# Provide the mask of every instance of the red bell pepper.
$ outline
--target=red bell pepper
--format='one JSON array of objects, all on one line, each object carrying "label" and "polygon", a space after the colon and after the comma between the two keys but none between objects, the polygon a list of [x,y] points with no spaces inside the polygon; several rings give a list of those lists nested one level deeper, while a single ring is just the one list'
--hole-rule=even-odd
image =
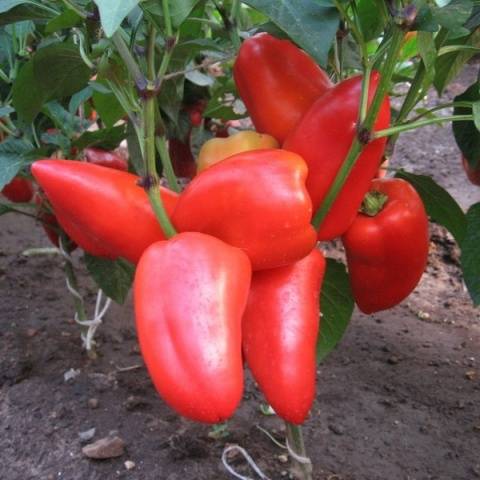
[{"label": "red bell pepper", "polygon": [[244,41],[239,51],[233,70],[235,82],[240,96],[245,104],[255,127],[258,132],[270,134],[282,143],[288,134],[296,125],[318,97],[328,90],[332,85],[326,73],[303,51],[288,40],[280,40],[266,33],[261,33]]},{"label": "red bell pepper", "polygon": [[126,160],[117,154],[113,152],[97,148],[90,147],[84,149],[85,157],[88,162],[93,164],[111,168],[123,171],[128,171],[128,164]]},{"label": "red bell pepper", "polygon": [[342,238],[346,251],[349,275],[354,297],[357,304],[364,313],[371,313],[393,307],[409,295],[417,285],[426,267],[429,245],[428,219],[421,199],[413,187],[406,181],[399,179],[376,179],[371,182],[370,192],[379,192],[387,197],[386,202],[381,210],[374,217],[360,213]]},{"label": "red bell pepper", "polygon": [[[58,222],[71,239],[88,253],[113,259],[122,257],[136,264],[144,250],[151,244],[165,237],[151,208],[146,192],[138,185],[139,177],[129,173],[83,162],[64,160],[39,160],[32,165],[32,173],[44,191],[53,208]],[[161,188],[161,195],[168,214],[172,213],[178,197],[174,192]]]},{"label": "red bell pepper", "polygon": [[4,186],[1,192],[4,196],[12,202],[17,203],[25,203],[31,201],[34,193],[32,183],[31,181],[25,178],[21,177],[14,177],[8,184]]},{"label": "red bell pepper", "polygon": [[[312,199],[314,211],[318,209],[324,199],[348,153],[357,131],[357,121],[361,91],[362,78],[359,76],[348,79],[336,85],[315,102],[285,141],[283,148],[302,155],[308,166],[309,172],[306,184]],[[384,152],[386,139],[382,138],[373,141],[365,147],[344,185],[319,229],[318,236],[319,240],[330,240],[344,233],[353,221],[364,196],[379,167]],[[390,111],[389,98],[385,97],[378,115],[374,130],[388,128],[390,120]],[[371,76],[368,100],[371,102],[379,81],[379,75],[375,72]]]},{"label": "red bell pepper", "polygon": [[319,296],[325,269],[325,260],[320,250],[313,250],[308,256],[297,262],[288,266],[254,273],[249,298],[242,325],[243,339],[243,349],[247,363],[255,379],[266,398],[277,414],[286,421],[296,424],[302,424],[311,407],[315,393],[316,357],[316,347],[319,325]]},{"label": "red bell pepper", "polygon": [[250,258],[254,270],[266,269],[289,264],[306,256],[313,248],[316,242],[316,233],[310,223],[312,213],[311,202],[304,184],[307,173],[305,162],[297,155],[280,149],[265,149],[245,152],[232,156],[214,165],[198,174],[182,193],[174,212],[172,220],[178,231],[196,231],[210,234],[244,250]]},{"label": "red bell pepper", "polygon": [[136,323],[142,354],[156,388],[164,400],[179,413],[191,419],[209,423],[219,423],[232,415],[241,398],[243,389],[243,368],[241,352],[241,320],[247,300],[251,275],[251,267],[247,256],[239,249],[232,247],[213,237],[201,233],[187,232],[178,235],[168,241],[158,242],[149,247],[142,256],[137,268],[134,285],[134,296]]}]

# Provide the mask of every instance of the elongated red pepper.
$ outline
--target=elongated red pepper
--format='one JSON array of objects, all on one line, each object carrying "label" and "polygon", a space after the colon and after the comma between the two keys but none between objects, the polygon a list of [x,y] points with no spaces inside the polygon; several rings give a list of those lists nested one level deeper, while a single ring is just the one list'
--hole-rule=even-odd
[{"label": "elongated red pepper", "polygon": [[134,285],[134,299],[137,330],[143,357],[156,388],[164,400],[179,413],[194,420],[210,423],[221,422],[231,416],[240,401],[243,389],[243,369],[241,351],[241,320],[247,300],[251,275],[251,267],[248,258],[242,251],[208,235],[188,232],[177,235],[169,241],[158,242],[149,247],[142,256],[137,268]]},{"label": "elongated red pepper", "polygon": [[421,198],[409,183],[400,179],[375,179],[371,184],[370,192],[378,192],[387,196],[387,201],[381,210],[374,217],[360,213],[342,239],[346,252],[350,280],[355,300],[360,309],[367,314],[393,307],[409,295],[418,283],[426,267],[429,245],[428,220]]},{"label": "elongated red pepper", "polygon": [[92,147],[84,149],[84,151],[86,160],[90,163],[123,171],[128,171],[128,164],[126,160],[114,152]]},{"label": "elongated red pepper", "polygon": [[[312,200],[315,212],[326,196],[338,172],[346,157],[357,132],[357,121],[361,91],[362,78],[358,76],[341,82],[327,92],[314,103],[285,141],[283,148],[299,154],[307,163],[309,172],[306,184]],[[373,141],[365,147],[319,230],[318,236],[319,240],[330,240],[344,233],[353,221],[364,196],[378,170],[384,152],[386,139],[382,138]],[[390,109],[388,96],[383,101],[374,130],[387,128],[390,121]],[[379,81],[379,74],[374,72],[371,76],[368,101],[371,102]]]},{"label": "elongated red pepper", "polygon": [[[32,173],[44,191],[52,206],[58,222],[72,240],[86,251],[94,255],[115,259],[122,257],[136,264],[145,249],[151,244],[165,237],[152,210],[146,193],[138,184],[139,177],[126,172],[78,161],[62,160],[39,160],[32,165]],[[161,188],[161,195],[168,213],[172,213],[178,197],[174,192]]]},{"label": "elongated red pepper", "polygon": [[313,249],[316,241],[316,232],[310,224],[312,211],[310,199],[304,185],[307,170],[305,163],[298,155],[279,149],[265,149],[241,153],[228,158],[210,167],[195,177],[181,195],[173,216],[173,222],[178,231],[197,231],[210,234],[244,250],[250,258],[254,270],[272,268],[288,264],[303,258]]},{"label": "elongated red pepper", "polygon": [[4,186],[1,192],[4,196],[12,202],[17,203],[25,203],[30,201],[33,197],[34,193],[32,183],[31,181],[25,178],[21,177],[14,177],[8,184]]},{"label": "elongated red pepper", "polygon": [[280,40],[266,33],[261,33],[244,41],[239,51],[233,70],[235,82],[240,96],[245,104],[257,131],[261,133],[270,134],[282,143],[316,99],[329,89],[332,85],[326,73],[303,51],[288,40]]},{"label": "elongated red pepper", "polygon": [[320,251],[314,249],[306,258],[288,266],[254,273],[249,298],[242,325],[243,339],[243,349],[247,363],[255,379],[266,398],[278,415],[287,421],[296,424],[303,423],[311,407],[315,395],[316,347],[319,325],[319,295],[325,269],[325,259]]}]

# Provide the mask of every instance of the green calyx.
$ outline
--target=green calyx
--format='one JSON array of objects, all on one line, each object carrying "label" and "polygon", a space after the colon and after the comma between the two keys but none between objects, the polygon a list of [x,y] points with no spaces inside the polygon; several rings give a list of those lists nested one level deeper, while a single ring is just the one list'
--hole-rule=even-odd
[{"label": "green calyx", "polygon": [[377,215],[383,208],[388,200],[388,196],[383,193],[376,191],[370,191],[365,195],[364,199],[360,208],[360,212],[365,215],[373,217]]}]

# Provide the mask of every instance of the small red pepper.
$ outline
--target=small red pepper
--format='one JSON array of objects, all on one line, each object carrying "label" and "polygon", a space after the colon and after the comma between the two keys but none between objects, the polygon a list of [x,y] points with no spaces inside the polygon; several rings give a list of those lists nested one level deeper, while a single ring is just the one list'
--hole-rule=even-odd
[{"label": "small red pepper", "polygon": [[243,388],[243,368],[241,352],[241,320],[247,300],[251,275],[251,267],[247,256],[239,249],[232,247],[213,237],[201,233],[187,232],[178,235],[168,241],[158,242],[150,246],[143,255],[137,267],[134,285],[134,299],[137,331],[143,357],[156,388],[164,400],[179,413],[193,420],[210,423],[222,422],[233,414],[241,399]]},{"label": "small red pepper", "polygon": [[277,414],[286,421],[296,424],[303,423],[311,407],[315,393],[316,359],[316,346],[319,327],[319,296],[325,269],[325,260],[320,250],[313,250],[308,256],[297,262],[287,266],[254,273],[249,298],[242,325],[243,341],[243,349],[247,363],[255,379],[266,398]]},{"label": "small red pepper", "polygon": [[178,231],[196,231],[210,234],[244,250],[250,258],[254,270],[272,268],[288,264],[303,258],[313,249],[316,242],[316,233],[310,223],[312,213],[311,202],[304,184],[307,173],[305,162],[296,154],[278,149],[265,149],[245,152],[232,156],[214,165],[198,174],[182,193],[174,212],[172,220]]},{"label": "small red pepper", "polygon": [[[346,252],[349,275],[354,297],[357,304],[364,313],[371,313],[393,307],[409,295],[417,285],[426,267],[429,245],[428,219],[421,199],[414,188],[406,181],[399,179],[376,179],[371,182],[370,195],[374,192],[373,202],[376,196],[386,202],[381,210],[373,216],[360,213],[342,238]],[[367,201],[373,201],[368,196]]]},{"label": "small red pepper", "polygon": [[261,33],[244,41],[240,48],[233,70],[235,82],[239,93],[258,132],[270,134],[282,143],[290,132],[297,124],[316,99],[328,90],[332,85],[326,73],[316,64],[314,60],[290,41],[278,39],[266,33]]},{"label": "small red pepper", "polygon": [[14,177],[8,184],[4,186],[1,192],[4,196],[12,202],[17,203],[24,203],[29,202],[32,200],[34,192],[31,180],[21,177]]},{"label": "small red pepper", "polygon": [[[326,196],[335,178],[347,155],[354,138],[357,134],[357,123],[362,81],[362,77],[358,76],[348,79],[336,85],[314,103],[285,141],[282,147],[302,156],[308,165],[309,172],[306,183],[315,211],[317,210]],[[353,221],[364,196],[378,170],[385,148],[386,138],[380,138],[369,143],[362,152],[326,217],[320,227],[318,235],[319,240],[329,240],[339,236],[345,232]],[[378,115],[374,130],[386,129],[390,121],[390,111],[389,98],[385,97]],[[379,81],[379,74],[375,72],[371,75],[368,102],[371,102]]]},{"label": "small red pepper", "polygon": [[88,162],[93,164],[111,168],[123,171],[128,171],[128,164],[126,160],[117,154],[113,152],[97,148],[90,147],[84,149],[85,157]]},{"label": "small red pepper", "polygon": [[[144,250],[151,244],[165,237],[153,212],[146,193],[143,188],[138,185],[139,177],[129,173],[83,162],[68,160],[39,160],[32,165],[32,173],[45,193],[53,208],[59,224],[71,239],[88,253],[113,259],[122,257],[136,264]],[[162,187],[160,191],[168,214],[172,213],[178,197],[176,193]]]}]

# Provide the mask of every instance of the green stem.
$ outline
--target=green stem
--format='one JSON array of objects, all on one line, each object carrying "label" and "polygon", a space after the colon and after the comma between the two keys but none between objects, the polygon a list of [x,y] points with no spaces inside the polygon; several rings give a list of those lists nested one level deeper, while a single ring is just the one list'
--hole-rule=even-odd
[{"label": "green stem", "polygon": [[169,0],[162,0],[162,8],[164,17],[166,34],[169,38],[173,35],[173,31],[170,13],[169,8]]},{"label": "green stem", "polygon": [[11,83],[11,81],[10,79],[1,68],[0,71],[0,80],[4,81],[6,83]]},{"label": "green stem", "polygon": [[[295,425],[285,421],[286,429],[286,434],[288,445],[293,452],[298,456],[307,459],[301,426]],[[312,466],[310,462],[301,462],[297,459],[291,456],[296,476],[300,480],[312,480]]]},{"label": "green stem", "polygon": [[[176,232],[169,218],[162,200],[159,188],[159,179],[156,167],[155,132],[155,120],[156,98],[153,92],[144,100],[144,131],[145,135],[144,142],[144,146],[145,164],[147,176],[150,180],[150,184],[148,187],[148,194],[152,207],[166,237],[170,238],[176,234]],[[155,45],[155,40],[156,30],[152,26],[149,33],[149,38],[147,54],[147,65],[149,80],[147,90],[148,93],[148,87],[154,89],[154,77],[155,67],[154,63]]]},{"label": "green stem", "polygon": [[116,30],[118,31],[112,36],[112,40],[115,45],[127,68],[135,81],[136,85],[141,85],[145,82],[145,78],[127,46],[121,35],[120,30]]},{"label": "green stem", "polygon": [[[377,88],[366,117],[360,128],[370,133],[372,129],[385,96],[388,92],[389,87],[395,66],[401,46],[404,33],[401,29],[394,25],[394,28],[388,56],[383,67],[379,84]],[[331,207],[347,179],[351,171],[364,147],[360,142],[357,135],[353,140],[352,144],[346,158],[339,171],[324,200],[314,216],[312,223],[317,230],[327,215]]]},{"label": "green stem", "polygon": [[364,74],[362,80],[362,84],[360,104],[359,115],[359,124],[362,125],[365,120],[367,115],[368,105],[368,97],[370,81],[371,72],[371,68],[370,63],[364,70]]},{"label": "green stem", "polygon": [[410,122],[414,122],[436,111],[448,108],[455,107],[462,107],[471,108],[472,106],[472,102],[466,101],[459,101],[455,102],[451,102],[438,105],[410,119]]},{"label": "green stem", "polygon": [[177,178],[174,172],[167,146],[167,142],[165,136],[163,135],[161,136],[157,136],[155,140],[156,147],[161,159],[164,175],[166,176],[170,189],[180,194],[181,190]]},{"label": "green stem", "polygon": [[451,115],[453,116],[437,117],[432,119],[428,119],[396,126],[375,132],[373,134],[373,139],[376,139],[394,135],[398,135],[399,133],[407,131],[412,130],[425,126],[452,121],[471,121],[475,118],[471,115]]},{"label": "green stem", "polygon": [[11,130],[4,124],[2,120],[0,120],[0,130],[2,130],[9,135],[14,137],[15,135],[15,133]]}]

